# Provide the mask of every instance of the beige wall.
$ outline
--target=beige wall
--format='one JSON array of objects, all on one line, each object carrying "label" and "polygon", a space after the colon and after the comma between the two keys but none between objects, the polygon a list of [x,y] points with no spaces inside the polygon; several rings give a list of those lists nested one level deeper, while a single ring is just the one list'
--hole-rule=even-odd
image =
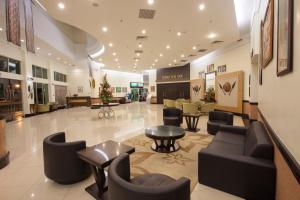
[{"label": "beige wall", "polygon": [[249,84],[248,78],[251,72],[250,46],[250,42],[243,42],[239,43],[233,44],[223,49],[209,54],[199,58],[191,62],[191,80],[199,78],[199,72],[203,70],[207,72],[207,65],[214,64],[216,71],[218,66],[225,65],[226,63],[227,68],[227,72],[231,72],[242,71],[244,72],[244,87],[243,100],[249,100],[248,90]]},{"label": "beige wall", "polygon": [[[277,77],[277,25],[277,17],[275,17],[274,36],[274,57],[270,64],[263,70],[263,85],[259,86],[258,94],[259,108],[262,112],[271,126],[285,145],[297,160],[300,164],[300,147],[299,143],[300,139],[299,127],[300,117],[299,118],[300,108],[299,104],[300,98],[300,94],[299,90],[300,82],[300,60],[299,56],[300,50],[299,36],[300,30],[300,1],[294,1],[294,68],[293,72],[284,76]],[[260,10],[258,10],[259,15],[263,18],[266,8],[266,4],[267,0],[261,0]],[[277,16],[277,1],[274,1],[275,5],[275,16]],[[259,19],[255,25],[257,27],[260,22]]]}]

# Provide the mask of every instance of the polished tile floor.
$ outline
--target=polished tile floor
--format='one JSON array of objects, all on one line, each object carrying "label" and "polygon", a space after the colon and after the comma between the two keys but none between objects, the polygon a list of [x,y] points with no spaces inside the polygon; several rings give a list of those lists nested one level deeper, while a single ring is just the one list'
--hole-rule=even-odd
[{"label": "polished tile floor", "polygon": [[[24,200],[28,199],[47,200],[92,200],[93,198],[85,192],[84,188],[94,182],[93,177],[79,183],[71,185],[59,185],[48,179],[44,176],[43,169],[42,142],[45,137],[51,134],[62,131],[66,132],[67,141],[86,140],[88,146],[96,144],[109,139],[118,141],[122,141],[136,135],[143,133],[146,127],[162,124],[162,105],[149,105],[145,103],[132,103],[115,107],[114,108],[116,115],[114,119],[99,120],[97,116],[98,111],[84,107],[62,110],[47,114],[45,114],[8,123],[6,127],[7,134],[8,147],[11,153],[11,163],[5,168],[0,171],[0,200]],[[236,200],[241,199],[229,194],[198,184],[192,193],[192,200]],[[207,117],[201,117],[199,123],[200,130],[205,132]],[[235,116],[234,123],[237,125],[243,125],[241,118]],[[183,124],[184,128],[187,125]]]}]

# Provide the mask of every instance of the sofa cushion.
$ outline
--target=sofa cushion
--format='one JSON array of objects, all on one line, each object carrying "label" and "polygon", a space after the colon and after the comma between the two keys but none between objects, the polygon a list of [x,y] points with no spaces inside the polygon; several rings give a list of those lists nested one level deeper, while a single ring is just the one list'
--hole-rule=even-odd
[{"label": "sofa cushion", "polygon": [[138,176],[132,179],[130,182],[133,184],[146,187],[156,187],[170,184],[176,182],[176,180],[168,176],[161,174],[147,174],[139,176]]},{"label": "sofa cushion", "polygon": [[262,123],[257,121],[257,122],[252,122],[247,132],[245,140],[245,146],[244,153],[245,155],[259,158],[272,159],[273,159],[273,145]]},{"label": "sofa cushion", "polygon": [[244,145],[245,141],[245,136],[237,134],[221,131],[220,130],[214,138],[214,141],[226,142],[227,143],[240,145]]},{"label": "sofa cushion", "polygon": [[232,154],[239,155],[243,155],[244,151],[244,145],[237,144],[233,144],[221,141],[214,140],[207,148],[212,150],[216,152],[217,151],[222,152],[220,153]]}]

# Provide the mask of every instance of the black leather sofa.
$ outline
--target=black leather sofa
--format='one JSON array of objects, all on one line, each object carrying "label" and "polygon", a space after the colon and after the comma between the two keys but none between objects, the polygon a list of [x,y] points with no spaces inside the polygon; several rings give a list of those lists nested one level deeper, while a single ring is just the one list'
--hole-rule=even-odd
[{"label": "black leather sofa", "polygon": [[211,111],[213,112],[209,112],[209,120],[207,123],[207,130],[209,134],[215,135],[219,130],[220,125],[233,125],[233,113],[228,112],[216,111]]},{"label": "black leather sofa", "polygon": [[163,115],[164,125],[174,126],[178,126],[179,127],[183,122],[183,111],[179,109],[175,108],[164,108],[163,111]]},{"label": "black leather sofa", "polygon": [[198,179],[199,183],[218,189],[249,200],[271,200],[275,199],[276,169],[273,160],[274,151],[272,143],[262,123],[260,122],[253,122],[248,129],[241,127],[226,126],[226,125],[221,126],[219,131],[214,138],[212,142],[207,148],[200,151],[198,155],[199,162],[198,169]]},{"label": "black leather sofa", "polygon": [[110,200],[190,200],[190,180],[186,178],[181,178],[177,181],[172,178],[165,175],[159,174],[147,174],[130,179],[130,173],[129,154],[122,154],[113,161],[109,168],[108,177],[108,195]]},{"label": "black leather sofa", "polygon": [[91,175],[91,170],[89,166],[83,161],[78,157],[77,152],[78,151],[86,148],[86,142],[84,141],[68,142],[67,144],[65,141],[65,132],[61,132],[49,136],[44,139],[43,143],[44,165],[44,172],[47,177],[52,180],[58,183],[63,184],[70,184],[75,183],[87,178]]}]

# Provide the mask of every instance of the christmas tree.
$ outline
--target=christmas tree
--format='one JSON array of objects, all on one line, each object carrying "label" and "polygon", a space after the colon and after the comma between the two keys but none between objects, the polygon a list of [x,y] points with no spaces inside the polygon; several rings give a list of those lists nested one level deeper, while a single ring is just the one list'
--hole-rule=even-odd
[{"label": "christmas tree", "polygon": [[107,80],[107,74],[105,74],[103,78],[103,83],[100,84],[100,91],[99,96],[103,103],[104,104],[108,104],[112,98],[113,97],[112,92],[110,86],[110,85]]}]

